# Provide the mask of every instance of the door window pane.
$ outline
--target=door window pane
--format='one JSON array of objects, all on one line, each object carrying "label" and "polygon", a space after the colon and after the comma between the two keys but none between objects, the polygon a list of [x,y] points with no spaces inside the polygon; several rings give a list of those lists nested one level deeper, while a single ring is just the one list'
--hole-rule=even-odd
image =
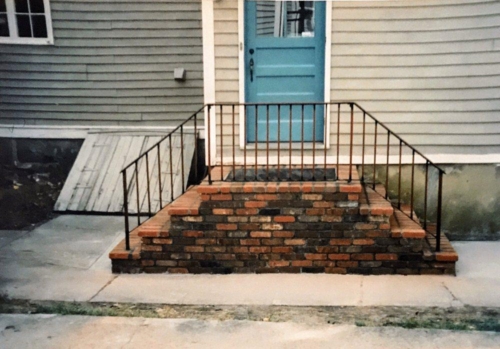
[{"label": "door window pane", "polygon": [[15,9],[17,13],[29,13],[28,4],[27,0],[15,0]]},{"label": "door window pane", "polygon": [[274,37],[314,37],[314,1],[277,1],[273,2],[267,1],[257,1],[256,6],[256,30],[257,36]]}]

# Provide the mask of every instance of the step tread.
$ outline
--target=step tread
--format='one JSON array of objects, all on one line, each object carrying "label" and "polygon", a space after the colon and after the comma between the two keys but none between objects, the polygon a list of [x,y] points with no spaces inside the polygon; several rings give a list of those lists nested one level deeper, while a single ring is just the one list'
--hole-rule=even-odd
[{"label": "step tread", "polygon": [[140,260],[141,245],[142,247],[141,239],[138,234],[139,229],[135,228],[130,234],[130,250],[125,250],[125,239],[119,242],[115,247],[109,254],[109,258],[112,260]]},{"label": "step tread", "polygon": [[360,200],[360,215],[385,216],[393,216],[394,209],[389,201],[385,199],[385,190],[383,186],[377,185],[374,191],[374,189],[365,185],[365,190],[361,193]]},{"label": "step tread", "polygon": [[170,216],[178,216],[199,215],[199,209],[201,202],[201,197],[197,190],[197,185],[190,188],[182,195],[168,206],[166,213]]},{"label": "step tread", "polygon": [[405,238],[424,239],[426,236],[426,232],[419,223],[413,220],[404,213],[398,210],[394,210],[394,213],[390,220],[391,226],[391,236],[396,238],[401,237]]}]

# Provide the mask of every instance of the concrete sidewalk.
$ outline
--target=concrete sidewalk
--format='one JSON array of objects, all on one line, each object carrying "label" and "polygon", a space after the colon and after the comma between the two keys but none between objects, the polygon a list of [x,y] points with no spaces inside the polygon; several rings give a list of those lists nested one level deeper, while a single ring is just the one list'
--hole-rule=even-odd
[{"label": "concrete sidewalk", "polygon": [[390,327],[360,327],[345,325],[311,325],[292,323],[276,323],[249,321],[205,321],[185,319],[156,319],[74,316],[40,315],[0,315],[0,347],[5,348],[185,348],[348,348],[382,348],[386,349],[415,348],[421,349],[430,348],[469,348],[473,349],[486,348],[499,348],[500,334],[489,332],[465,332],[441,330],[412,330]]},{"label": "concrete sidewalk", "polygon": [[500,307],[500,242],[461,242],[453,244],[460,257],[457,267],[458,277],[444,276],[369,276],[312,274],[222,275],[168,275],[164,274],[112,275],[108,253],[123,237],[122,218],[114,217],[65,215],[57,218],[28,233],[22,233],[18,239],[0,239],[0,292],[14,298],[38,300],[93,301],[181,304],[206,304],[344,306],[433,306],[445,307],[466,305]]}]

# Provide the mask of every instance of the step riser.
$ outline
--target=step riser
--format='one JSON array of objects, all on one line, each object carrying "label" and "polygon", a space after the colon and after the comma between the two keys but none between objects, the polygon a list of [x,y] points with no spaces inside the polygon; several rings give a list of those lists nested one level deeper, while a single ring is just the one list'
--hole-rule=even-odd
[{"label": "step riser", "polygon": [[[199,208],[199,215],[181,215],[172,210],[170,235],[168,239],[143,238],[143,246],[141,254],[144,272],[196,273],[263,273],[282,272],[293,273],[308,272],[354,274],[415,274],[426,273],[433,268],[432,261],[423,261],[422,254],[424,239],[416,238],[392,237],[389,215],[360,214],[360,193],[339,192],[339,187],[333,184],[305,194],[300,186],[270,193],[259,184],[254,187],[246,186],[245,193],[228,191],[222,194],[216,187],[200,188],[203,201]],[[442,268],[439,273],[454,273],[450,268]],[[387,213],[391,210],[380,210]]]}]

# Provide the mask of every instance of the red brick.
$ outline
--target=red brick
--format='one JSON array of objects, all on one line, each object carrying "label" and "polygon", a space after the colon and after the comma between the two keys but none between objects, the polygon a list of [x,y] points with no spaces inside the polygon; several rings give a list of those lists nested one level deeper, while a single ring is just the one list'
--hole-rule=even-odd
[{"label": "red brick", "polygon": [[233,254],[215,254],[214,256],[216,260],[235,260],[236,258],[237,257]]},{"label": "red brick", "polygon": [[302,186],[301,192],[306,193],[308,193],[312,192],[313,186],[313,184],[311,183],[303,183]]},{"label": "red brick", "polygon": [[260,212],[259,211],[257,208],[243,208],[241,209],[237,209],[236,212],[237,215],[256,215]]},{"label": "red brick", "polygon": [[360,253],[356,254],[352,254],[351,257],[354,260],[373,260],[374,258],[373,254],[367,253]]},{"label": "red brick", "polygon": [[294,232],[290,231],[273,231],[273,237],[278,238],[292,238],[294,236]]},{"label": "red brick", "polygon": [[325,213],[325,209],[321,208],[313,208],[311,209],[307,209],[305,214],[315,216],[324,215]]},{"label": "red brick", "polygon": [[155,265],[155,261],[153,260],[141,260],[141,265],[144,266],[153,266]]},{"label": "red brick", "polygon": [[222,193],[230,193],[231,191],[231,183],[223,183],[219,185],[220,191]]},{"label": "red brick", "polygon": [[234,210],[233,209],[223,208],[214,208],[212,211],[214,215],[232,215],[234,214]]},{"label": "red brick", "polygon": [[333,238],[335,239],[330,239],[329,245],[350,245],[352,244],[352,240],[351,239]]},{"label": "red brick", "polygon": [[325,254],[319,254],[307,253],[304,255],[307,260],[326,260],[327,255]]},{"label": "red brick", "polygon": [[246,208],[262,208],[267,206],[267,202],[259,201],[248,201],[244,203],[244,204]]},{"label": "red brick", "polygon": [[200,195],[201,200],[204,201],[209,201],[211,200],[211,196],[207,194],[202,194],[204,195]]},{"label": "red brick", "polygon": [[323,199],[323,195],[319,194],[303,194],[302,196],[302,200],[315,201],[319,201]]},{"label": "red brick", "polygon": [[389,216],[393,214],[393,208],[391,207],[372,207],[370,211],[371,214],[374,215],[380,215]]},{"label": "red brick", "polygon": [[382,230],[386,230],[390,229],[390,224],[386,223],[380,223],[379,225],[379,229]]},{"label": "red brick", "polygon": [[281,230],[283,229],[283,225],[282,224],[272,223],[263,223],[262,225],[262,229],[267,230]]},{"label": "red brick", "polygon": [[231,224],[223,224],[221,223],[216,225],[217,230],[237,230],[237,224],[229,223]]},{"label": "red brick", "polygon": [[162,238],[155,238],[152,240],[153,244],[164,244],[168,245],[172,244],[172,239]]},{"label": "red brick", "polygon": [[458,261],[458,256],[456,253],[452,252],[437,252],[435,257],[437,261],[446,261],[451,262]]},{"label": "red brick", "polygon": [[196,253],[204,252],[204,247],[202,246],[185,246],[184,249],[185,252]]},{"label": "red brick", "polygon": [[380,253],[375,255],[375,259],[379,261],[393,261],[398,260],[398,256],[397,254],[385,253]]},{"label": "red brick", "polygon": [[331,208],[333,204],[332,202],[324,201],[317,201],[313,202],[313,207],[316,208]]},{"label": "red brick", "polygon": [[262,183],[254,183],[253,186],[253,192],[258,193],[265,193],[266,191],[266,184]]},{"label": "red brick", "polygon": [[285,247],[281,246],[279,247],[272,247],[272,252],[275,253],[291,253],[293,252],[293,248],[291,247]]},{"label": "red brick", "polygon": [[324,215],[326,216],[322,216],[321,219],[322,222],[342,222],[343,218],[342,216]]},{"label": "red brick", "polygon": [[274,219],[275,222],[282,223],[286,223],[295,222],[295,217],[293,216],[275,216]]},{"label": "red brick", "polygon": [[177,274],[186,274],[188,273],[188,269],[184,268],[169,268],[168,271],[168,273]]},{"label": "red brick", "polygon": [[250,236],[253,238],[271,238],[271,232],[261,231],[254,231],[250,233]]},{"label": "red brick", "polygon": [[372,245],[376,242],[372,239],[367,238],[365,239],[354,239],[353,242],[354,245]]},{"label": "red brick", "polygon": [[248,247],[234,246],[235,247],[231,247],[230,250],[231,251],[234,253],[248,253],[249,249]]},{"label": "red brick", "polygon": [[195,238],[203,237],[203,231],[192,231],[186,230],[188,231],[183,231],[182,235],[185,237],[197,237]]},{"label": "red brick", "polygon": [[260,240],[256,239],[241,239],[240,242],[241,245],[260,245]]},{"label": "red brick", "polygon": [[271,260],[273,261],[269,261],[269,266],[272,267],[286,267],[290,265],[290,261],[281,261],[275,260],[277,261]]},{"label": "red brick", "polygon": [[302,185],[299,183],[290,183],[288,189],[289,192],[292,192],[297,193],[302,191]]},{"label": "red brick", "polygon": [[373,230],[371,231],[367,231],[365,235],[365,236],[369,238],[386,237],[388,236],[388,233],[383,231]]},{"label": "red brick", "polygon": [[333,254],[329,254],[328,257],[331,260],[348,260],[350,259],[350,255],[348,254],[343,254],[335,253]]},{"label": "red brick", "polygon": [[207,246],[205,249],[207,253],[222,253],[226,252],[226,247],[224,246]]},{"label": "red brick", "polygon": [[291,264],[292,266],[301,267],[308,267],[312,266],[313,262],[310,260],[295,260],[297,261],[292,261]]},{"label": "red brick", "polygon": [[162,246],[160,245],[142,245],[141,248],[142,251],[151,252],[161,252],[162,250]]},{"label": "red brick", "polygon": [[334,274],[346,274],[347,272],[348,271],[344,268],[325,268],[325,273]]},{"label": "red brick", "polygon": [[239,226],[239,230],[244,230],[242,231],[251,230],[258,230],[260,227],[261,226],[257,223],[240,223]]},{"label": "red brick", "polygon": [[195,243],[197,244],[195,245],[212,245],[216,244],[216,239],[197,239]]},{"label": "red brick", "polygon": [[230,194],[220,194],[218,195],[213,195],[211,196],[211,200],[218,201],[228,201],[232,200],[232,195]]},{"label": "red brick", "polygon": [[275,194],[257,194],[256,196],[255,194],[255,199],[261,201],[269,201],[278,200],[278,196]]},{"label": "red brick", "polygon": [[358,201],[359,199],[359,195],[357,194],[348,194],[348,200],[351,201]]},{"label": "red brick", "polygon": [[360,262],[354,261],[337,261],[336,264],[338,267],[347,268],[351,268],[358,267],[359,263]]},{"label": "red brick", "polygon": [[271,253],[271,247],[264,246],[261,246],[257,247],[250,247],[249,249],[250,253],[261,253],[259,254],[267,253]]},{"label": "red brick", "polygon": [[340,192],[343,193],[361,193],[362,189],[361,185],[359,184],[341,184],[340,187]]},{"label": "red brick", "polygon": [[278,187],[276,183],[267,183],[266,188],[266,192],[269,193],[276,193]]},{"label": "red brick", "polygon": [[197,192],[203,194],[216,194],[220,192],[220,191],[219,187],[210,185],[207,186],[203,185],[199,185],[197,188]]},{"label": "red brick", "polygon": [[355,225],[355,229],[358,230],[370,230],[375,229],[378,227],[374,224],[366,223],[356,223]]},{"label": "red brick", "polygon": [[305,239],[285,239],[284,242],[285,245],[305,245],[306,242]]}]

